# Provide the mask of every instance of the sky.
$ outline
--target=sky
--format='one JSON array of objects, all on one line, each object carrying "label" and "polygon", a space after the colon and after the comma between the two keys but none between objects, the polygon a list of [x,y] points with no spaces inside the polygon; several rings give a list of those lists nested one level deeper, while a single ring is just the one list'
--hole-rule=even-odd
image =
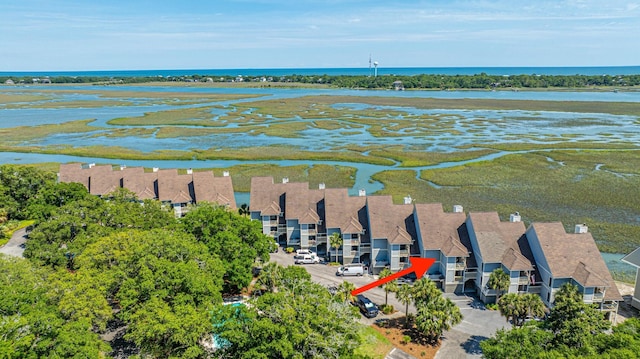
[{"label": "sky", "polygon": [[321,68],[368,67],[370,57],[381,67],[498,67],[595,66],[640,66],[640,0],[402,0],[199,0],[1,0],[0,7],[0,71],[75,71],[98,70],[290,68]]}]

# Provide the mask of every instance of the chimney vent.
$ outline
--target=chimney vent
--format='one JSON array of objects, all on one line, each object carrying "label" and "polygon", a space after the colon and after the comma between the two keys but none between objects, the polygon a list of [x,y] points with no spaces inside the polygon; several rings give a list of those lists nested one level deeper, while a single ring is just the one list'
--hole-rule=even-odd
[{"label": "chimney vent", "polygon": [[359,196],[362,197],[366,196],[366,190],[364,189],[360,189],[358,193]]},{"label": "chimney vent", "polygon": [[188,168],[186,171],[186,173],[190,175],[194,173],[193,172],[192,168]]},{"label": "chimney vent", "polygon": [[588,227],[587,225],[583,223],[584,224],[577,224],[575,227],[575,233],[577,234],[581,234],[588,233]]},{"label": "chimney vent", "polygon": [[521,222],[521,217],[518,211],[514,213],[510,214],[510,222],[514,223],[517,222]]},{"label": "chimney vent", "polygon": [[289,181],[288,177],[283,177],[282,179],[282,183],[285,184],[289,182]]},{"label": "chimney vent", "polygon": [[319,183],[319,185],[318,185],[320,190],[324,190],[325,188],[325,183]]},{"label": "chimney vent", "polygon": [[405,206],[407,204],[412,204],[413,201],[410,195],[406,195],[408,196],[404,197],[404,202]]}]

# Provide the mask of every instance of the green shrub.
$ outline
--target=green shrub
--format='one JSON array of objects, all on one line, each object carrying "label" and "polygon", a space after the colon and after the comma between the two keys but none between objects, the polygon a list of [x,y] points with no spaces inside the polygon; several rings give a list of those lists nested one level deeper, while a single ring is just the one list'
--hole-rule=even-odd
[{"label": "green shrub", "polygon": [[292,247],[287,247],[286,250],[287,253],[290,254],[294,252],[294,248]]},{"label": "green shrub", "polygon": [[394,308],[393,305],[387,304],[383,304],[381,307],[381,311],[385,314],[390,314],[394,312]]},{"label": "green shrub", "polygon": [[401,340],[402,344],[409,344],[407,343],[411,342],[411,337],[407,335],[404,335]]}]

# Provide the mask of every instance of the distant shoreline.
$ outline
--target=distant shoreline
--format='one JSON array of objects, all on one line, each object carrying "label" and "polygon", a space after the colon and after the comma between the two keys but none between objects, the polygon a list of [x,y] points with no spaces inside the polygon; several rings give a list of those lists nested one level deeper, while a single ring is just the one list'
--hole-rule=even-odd
[{"label": "distant shoreline", "polygon": [[611,76],[640,74],[640,65],[634,66],[621,66],[531,67],[387,67],[380,66],[376,69],[364,67],[352,68],[292,68],[208,69],[167,69],[145,70],[116,70],[52,71],[0,71],[0,77],[46,76],[55,77],[61,76],[80,77],[152,77],[209,76],[291,76],[295,75],[310,76],[375,76],[376,72],[380,76],[390,76],[441,75],[449,76],[486,74],[496,76],[533,75],[565,76],[582,75],[607,75]]}]

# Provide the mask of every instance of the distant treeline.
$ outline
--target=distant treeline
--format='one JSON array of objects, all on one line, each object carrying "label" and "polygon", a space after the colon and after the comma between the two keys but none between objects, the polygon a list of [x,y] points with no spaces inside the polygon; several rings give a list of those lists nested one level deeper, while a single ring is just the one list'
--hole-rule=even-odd
[{"label": "distant treeline", "polygon": [[217,76],[197,75],[174,77],[151,76],[147,77],[124,77],[60,76],[39,78],[29,77],[0,77],[0,83],[12,82],[16,84],[50,83],[57,84],[77,83],[122,84],[154,82],[251,82],[323,84],[343,88],[388,89],[445,89],[540,88],[584,88],[597,86],[624,87],[636,86],[640,85],[640,74],[634,75],[490,75],[482,73],[473,75],[443,75],[427,74],[408,76],[385,75],[376,77],[364,76],[342,75],[338,76],[318,75],[258,76],[247,77],[235,76]]}]

